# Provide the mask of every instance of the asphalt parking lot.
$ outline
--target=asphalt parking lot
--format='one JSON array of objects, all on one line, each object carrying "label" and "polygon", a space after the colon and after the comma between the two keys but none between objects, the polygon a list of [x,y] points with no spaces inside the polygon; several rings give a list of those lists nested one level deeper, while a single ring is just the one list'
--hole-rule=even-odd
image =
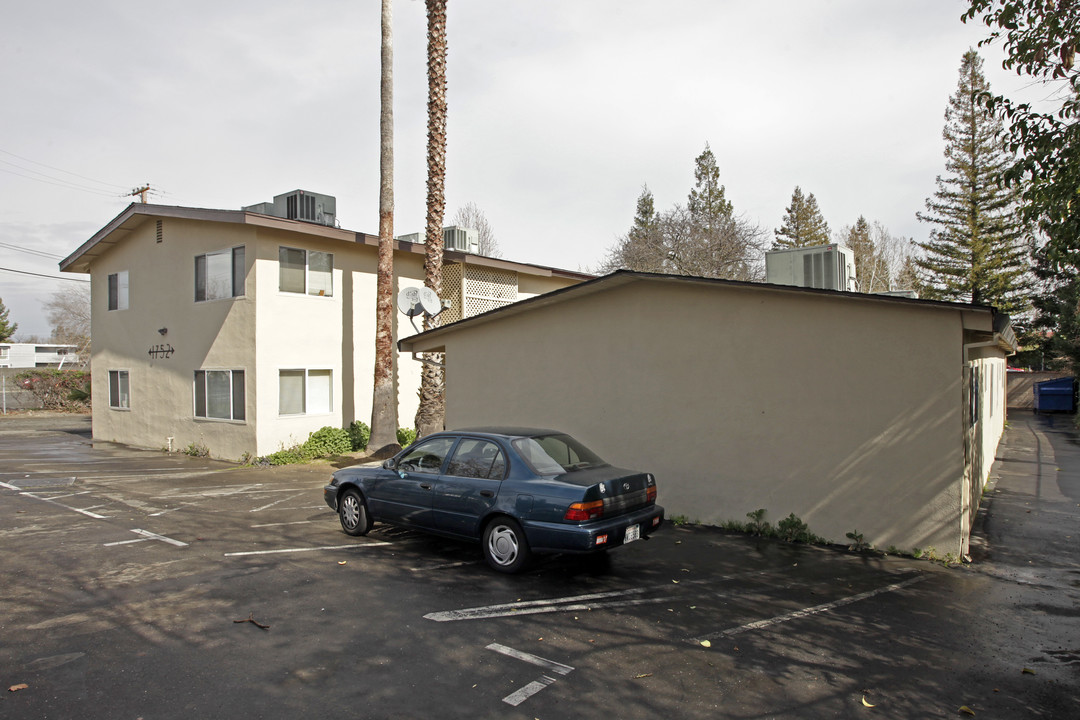
[{"label": "asphalt parking lot", "polygon": [[[1080,689],[1080,566],[1076,547],[1080,484],[1074,441],[1031,415],[1011,426],[974,564],[952,569],[909,558],[872,556],[730,535],[712,528],[667,526],[650,540],[613,551],[608,562],[570,557],[545,558],[522,576],[504,576],[486,569],[477,547],[380,526],[365,538],[346,537],[321,499],[329,465],[247,468],[201,459],[90,443],[88,419],[76,416],[0,418],[0,718],[416,718],[441,717],[578,718],[733,717],[957,717],[965,706],[982,718],[1074,717]],[[1024,554],[1025,538],[1054,543],[1045,556]]]}]

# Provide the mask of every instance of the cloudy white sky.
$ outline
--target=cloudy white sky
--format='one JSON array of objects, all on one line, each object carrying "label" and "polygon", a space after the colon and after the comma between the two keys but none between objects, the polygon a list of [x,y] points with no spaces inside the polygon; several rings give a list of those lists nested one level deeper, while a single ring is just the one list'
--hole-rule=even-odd
[{"label": "cloudy white sky", "polygon": [[[506,258],[575,270],[595,267],[631,221],[640,190],[647,182],[661,210],[685,201],[693,182],[693,160],[709,142],[735,210],[769,229],[778,227],[796,184],[814,195],[834,231],[864,215],[905,237],[925,238],[929,229],[915,220],[943,167],[941,130],[947,98],[955,90],[961,55],[986,35],[982,25],[960,23],[964,0],[668,0],[449,0],[448,215],[471,200],[487,214]],[[346,229],[378,232],[379,0],[187,0],[180,2],[101,0],[39,0],[8,5],[0,32],[0,94],[4,99],[0,156],[0,293],[23,337],[51,332],[42,305],[64,282],[9,271],[59,276],[57,263],[127,206],[123,192],[150,182],[155,203],[234,210],[298,188],[337,196],[339,221]],[[425,203],[426,84],[424,2],[395,0],[396,234],[422,229]],[[1032,92],[1023,79],[1000,70],[1000,50],[985,47],[986,71],[993,89],[1012,95]]]}]

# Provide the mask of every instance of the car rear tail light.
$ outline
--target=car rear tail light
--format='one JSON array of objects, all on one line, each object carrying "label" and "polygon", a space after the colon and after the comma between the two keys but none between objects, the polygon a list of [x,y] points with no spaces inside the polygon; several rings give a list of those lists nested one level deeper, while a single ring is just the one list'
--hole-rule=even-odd
[{"label": "car rear tail light", "polygon": [[647,503],[655,503],[657,498],[657,489],[655,485],[653,485],[646,488],[647,498]]},{"label": "car rear tail light", "polygon": [[569,506],[564,516],[564,520],[568,521],[577,522],[586,521],[600,518],[603,514],[603,501],[598,500],[589,502],[575,503]]}]

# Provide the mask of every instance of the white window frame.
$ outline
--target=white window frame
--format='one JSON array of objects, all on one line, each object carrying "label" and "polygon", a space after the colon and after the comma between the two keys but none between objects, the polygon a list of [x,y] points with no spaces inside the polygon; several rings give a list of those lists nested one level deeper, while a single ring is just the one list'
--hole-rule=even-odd
[{"label": "white window frame", "polygon": [[[240,368],[230,369],[206,368],[194,371],[193,378],[193,416],[200,421],[246,423],[246,371]],[[229,417],[210,416],[210,397],[208,387],[209,373],[228,373],[229,391]],[[202,374],[202,413],[200,416],[199,397],[200,374]],[[239,398],[237,392],[237,374],[242,375]],[[241,417],[236,417],[238,409]]]},{"label": "white window frame", "polygon": [[[333,368],[299,368],[279,368],[279,417],[296,417],[310,415],[326,415],[334,412],[334,399],[333,395],[334,383]],[[301,408],[299,412],[283,412],[282,403],[283,396],[281,382],[283,373],[302,373],[303,381],[300,400]],[[319,394],[320,386],[325,382],[325,398]],[[316,404],[320,400],[325,402]]]},{"label": "white window frame", "polygon": [[[110,409],[125,411],[130,411],[131,405],[130,370],[124,369],[113,369],[108,371],[109,405]],[[126,386],[126,396],[120,392]],[[121,375],[125,381],[122,385],[120,381]],[[116,404],[114,404],[114,395],[117,397]]]},{"label": "white window frame", "polygon": [[[306,295],[316,297],[333,297],[334,253],[317,251],[287,246],[279,246],[279,292],[291,295]],[[284,251],[290,251],[303,253],[304,259],[304,277],[302,290],[289,290],[282,288],[281,268],[281,256]],[[328,274],[329,280],[328,287],[322,288],[312,288],[312,276],[313,272],[311,268],[313,254],[329,258],[329,270]]]},{"label": "white window frame", "polygon": [[[114,273],[110,273],[107,277],[107,302],[109,311],[120,310],[127,310],[129,306],[130,285],[129,272],[125,270]],[[116,307],[113,306],[113,278],[116,278]]]},{"label": "white window frame", "polygon": [[[245,295],[246,259],[246,249],[244,245],[240,245],[221,250],[195,255],[194,282],[194,296],[197,303],[242,297]],[[228,256],[229,268],[229,290],[227,294],[217,294],[211,295],[208,274],[210,259],[224,255]],[[199,291],[200,259],[202,260],[203,286],[201,299]],[[241,275],[238,278],[238,269]]]}]

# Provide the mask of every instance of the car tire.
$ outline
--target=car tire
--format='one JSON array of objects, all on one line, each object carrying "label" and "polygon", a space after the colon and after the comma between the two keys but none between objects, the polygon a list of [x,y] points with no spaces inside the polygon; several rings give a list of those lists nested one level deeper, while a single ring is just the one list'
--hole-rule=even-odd
[{"label": "car tire", "polygon": [[358,491],[350,489],[344,492],[339,500],[339,518],[343,531],[350,536],[364,536],[369,532],[373,524],[363,499]]},{"label": "car tire", "polygon": [[483,533],[482,546],[485,560],[493,570],[505,573],[516,573],[525,567],[531,556],[527,539],[520,525],[513,519],[506,517],[497,517],[487,524]]}]

